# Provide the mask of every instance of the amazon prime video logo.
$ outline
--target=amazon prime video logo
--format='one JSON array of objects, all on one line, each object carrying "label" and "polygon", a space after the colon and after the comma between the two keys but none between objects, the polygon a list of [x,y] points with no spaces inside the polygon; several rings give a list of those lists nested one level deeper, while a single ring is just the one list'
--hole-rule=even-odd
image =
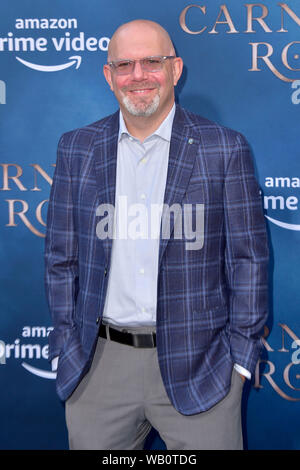
[{"label": "amazon prime video logo", "polygon": [[6,85],[4,81],[2,80],[0,80],[0,104],[6,104]]},{"label": "amazon prime video logo", "polygon": [[[268,194],[264,196],[264,209],[268,211],[268,215],[264,215],[270,222],[282,228],[289,230],[300,231],[300,224],[290,223],[287,219],[287,221],[282,220],[282,218],[293,219],[298,210],[299,200],[298,192],[300,187],[300,177],[280,176],[273,177],[269,176],[265,178],[265,187],[267,188]],[[271,210],[274,211],[276,215],[275,217],[269,215]]]},{"label": "amazon prime video logo", "polygon": [[21,337],[9,343],[0,340],[0,364],[7,364],[11,361],[18,361],[22,367],[30,373],[46,379],[56,379],[56,372],[50,371],[44,368],[46,363],[48,367],[49,346],[48,341],[48,337],[53,328],[54,327],[38,326],[24,326],[21,333]]},{"label": "amazon prime video logo", "polygon": [[291,347],[294,349],[296,349],[297,350],[293,352],[292,357],[292,363],[295,364],[300,364],[300,340],[298,339],[293,342]]},{"label": "amazon prime video logo", "polygon": [[2,365],[6,363],[6,350],[4,341],[0,340],[0,365]]},{"label": "amazon prime video logo", "polygon": [[291,100],[294,105],[296,105],[300,104],[300,80],[297,80],[293,81],[291,86],[295,91],[292,93]]},{"label": "amazon prime video logo", "polygon": [[103,218],[97,224],[96,229],[96,233],[99,239],[103,240],[107,238],[122,240],[129,239],[133,240],[140,239],[154,240],[159,238],[161,229],[161,239],[170,239],[174,227],[174,239],[181,239],[185,240],[185,246],[186,250],[198,250],[202,248],[204,244],[204,204],[183,204],[183,208],[180,204],[174,204],[170,206],[166,204],[159,204],[153,203],[149,206],[140,203],[130,204],[127,203],[127,196],[119,196],[116,208],[111,204],[102,204],[97,207],[96,211],[96,215]]},{"label": "amazon prime video logo", "polygon": [[[78,31],[78,22],[77,18],[19,18],[15,20],[14,27],[16,31],[10,31],[0,38],[0,52],[18,53],[15,57],[20,63],[29,68],[41,72],[54,72],[61,71],[74,66],[77,70],[80,66],[82,61],[81,53],[90,52],[96,53],[100,51],[107,52],[110,38],[105,36],[99,36],[97,31],[96,36],[90,36],[84,31]],[[38,58],[38,63],[28,60],[28,53],[44,53],[53,50],[67,55],[68,59],[59,60],[59,63],[53,64],[44,64],[44,59],[41,64]],[[26,61],[22,56],[22,52],[26,53]],[[39,33],[43,30],[43,36]]]}]

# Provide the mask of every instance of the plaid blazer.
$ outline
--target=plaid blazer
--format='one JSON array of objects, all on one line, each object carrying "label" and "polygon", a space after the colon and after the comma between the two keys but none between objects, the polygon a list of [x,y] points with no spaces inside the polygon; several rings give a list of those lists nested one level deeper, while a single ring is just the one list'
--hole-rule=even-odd
[{"label": "plaid blazer", "polygon": [[[207,410],[223,398],[229,391],[233,364],[237,363],[253,373],[261,347],[261,331],[267,317],[268,291],[267,285],[268,255],[267,237],[259,186],[256,181],[248,144],[242,135],[185,110],[177,105],[172,131],[164,202],[169,206],[197,203],[204,204],[204,244],[199,250],[185,250],[185,240],[172,237],[173,219],[169,239],[161,237],[159,251],[157,306],[157,351],[162,378],[168,395],[174,407],[183,414],[190,415]],[[59,355],[56,385],[59,398],[66,400],[89,369],[93,358],[106,294],[112,244],[112,238],[101,240],[96,235],[97,218],[95,209],[103,202],[114,205],[119,117],[116,113],[85,127],[64,134],[59,141],[57,160],[49,202],[45,251],[45,280],[47,296],[54,327],[49,336],[49,361]]]}]

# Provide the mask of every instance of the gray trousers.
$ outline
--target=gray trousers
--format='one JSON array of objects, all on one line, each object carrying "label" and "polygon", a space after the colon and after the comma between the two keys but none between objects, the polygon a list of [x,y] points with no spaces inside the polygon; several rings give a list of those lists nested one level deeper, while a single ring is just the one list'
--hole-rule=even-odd
[{"label": "gray trousers", "polygon": [[[243,446],[241,423],[241,399],[243,387],[243,380],[233,368],[231,390],[224,398],[206,412],[187,416],[178,412],[171,403],[164,388],[159,367],[156,348],[136,348],[115,342],[109,339],[99,338],[91,368],[67,401],[65,408],[70,450],[142,450],[147,436],[152,426],[158,431],[168,450],[204,450],[221,449],[241,450]],[[126,331],[143,333],[156,330],[152,327],[127,328]]]}]

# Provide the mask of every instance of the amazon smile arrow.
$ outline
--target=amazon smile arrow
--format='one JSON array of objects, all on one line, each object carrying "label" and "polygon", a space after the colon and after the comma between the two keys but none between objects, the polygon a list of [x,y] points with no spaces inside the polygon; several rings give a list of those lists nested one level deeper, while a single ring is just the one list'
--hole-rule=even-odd
[{"label": "amazon smile arrow", "polygon": [[21,365],[28,371],[33,374],[43,378],[50,379],[55,379],[56,377],[56,372],[52,372],[43,370],[32,366],[24,362]]},{"label": "amazon smile arrow", "polygon": [[76,63],[76,68],[77,70],[80,66],[81,62],[81,57],[79,56],[73,56],[69,57],[70,62],[64,64],[48,66],[36,64],[31,63],[22,59],[18,57],[15,58],[24,65],[30,68],[38,71],[47,72],[54,72],[63,70],[72,66]]},{"label": "amazon smile arrow", "polygon": [[276,225],[283,228],[290,230],[300,231],[300,225],[298,224],[291,224],[283,222],[280,221],[272,218],[266,215],[265,216],[266,218]]}]

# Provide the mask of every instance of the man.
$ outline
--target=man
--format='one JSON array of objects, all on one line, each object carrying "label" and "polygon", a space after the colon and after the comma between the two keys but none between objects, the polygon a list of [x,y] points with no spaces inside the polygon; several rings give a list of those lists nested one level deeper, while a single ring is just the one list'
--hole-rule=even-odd
[{"label": "man", "polygon": [[[267,276],[268,248],[259,188],[255,179],[248,146],[242,135],[189,112],[174,104],[174,90],[182,71],[182,59],[177,57],[169,35],[159,24],[144,20],[136,20],[118,27],[110,42],[104,75],[120,106],[120,111],[86,127],[64,134],[59,142],[57,162],[49,204],[45,255],[47,292],[54,326],[49,338],[50,348],[49,359],[57,363],[57,393],[65,402],[70,449],[141,449],[152,425],[158,430],[168,449],[242,449],[240,405],[244,380],[253,374],[260,350],[260,333],[267,316]],[[131,219],[142,207],[148,211],[155,206],[162,207],[154,235],[149,237],[141,218]],[[191,241],[191,230],[179,230],[181,221],[188,221],[184,208],[189,206],[196,219],[196,246]],[[137,224],[129,237],[128,220]],[[113,218],[110,212],[112,205],[117,210]]]}]

